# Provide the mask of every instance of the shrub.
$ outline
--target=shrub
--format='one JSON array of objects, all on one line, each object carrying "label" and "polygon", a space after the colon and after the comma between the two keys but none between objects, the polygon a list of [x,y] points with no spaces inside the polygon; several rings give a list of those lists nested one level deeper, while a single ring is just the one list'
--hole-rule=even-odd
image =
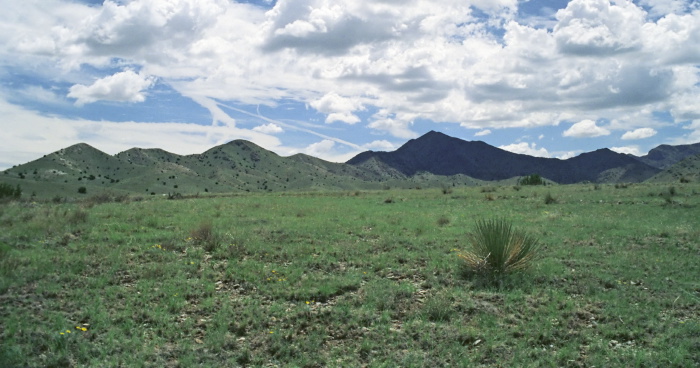
[{"label": "shrub", "polygon": [[10,185],[5,183],[0,183],[0,199],[6,198],[15,199],[19,199],[21,195],[22,191],[21,192],[21,188],[18,184],[15,188]]},{"label": "shrub", "polygon": [[211,252],[215,250],[219,247],[220,243],[220,237],[213,231],[213,227],[210,221],[204,221],[196,228],[190,231],[190,236],[195,243],[195,244],[203,246],[206,251]]},{"label": "shrub", "polygon": [[518,181],[518,185],[545,185],[545,182],[539,174],[531,174],[533,175],[526,176],[522,178]]},{"label": "shrub", "polygon": [[450,219],[447,216],[443,215],[438,218],[437,223],[440,226],[444,226],[450,223]]},{"label": "shrub", "polygon": [[551,193],[547,193],[546,197],[545,195],[544,203],[546,204],[550,204],[557,203],[557,199],[552,196]]},{"label": "shrub", "polygon": [[69,224],[73,225],[77,225],[82,223],[86,223],[88,220],[88,212],[82,209],[77,209],[68,216],[67,221]]},{"label": "shrub", "polygon": [[78,193],[81,194],[86,194],[87,192],[87,191],[86,187],[82,186],[78,188]]},{"label": "shrub", "polygon": [[457,255],[463,260],[466,267],[472,272],[494,274],[501,274],[524,269],[537,257],[539,248],[538,239],[514,228],[511,223],[503,219],[493,219],[489,220],[481,220],[476,223],[475,230],[468,238],[470,249],[463,254]]}]

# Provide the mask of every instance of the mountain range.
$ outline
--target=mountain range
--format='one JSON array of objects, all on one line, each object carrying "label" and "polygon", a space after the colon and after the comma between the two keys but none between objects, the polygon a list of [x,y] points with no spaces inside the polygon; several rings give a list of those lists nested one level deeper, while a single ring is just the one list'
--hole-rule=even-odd
[{"label": "mountain range", "polygon": [[237,140],[212,148],[201,154],[179,155],[162,150],[133,148],[115,155],[110,155],[83,143],[65,148],[34,161],[5,170],[0,176],[0,182],[21,185],[25,193],[32,193],[38,196],[77,195],[78,191],[92,193],[107,191],[129,194],[199,193],[204,192],[228,193],[237,192],[377,189],[389,187],[407,188],[466,185],[480,185],[495,181],[514,184],[520,176],[538,174],[552,182],[563,184],[586,182],[605,183],[655,181],[697,180],[697,163],[700,159],[700,144],[677,146],[662,145],[651,150],[648,155],[639,157],[618,153],[608,149],[601,149],[564,160],[536,157],[509,152],[478,141],[466,141],[431,131],[391,152],[366,151],[343,163],[333,163],[303,154],[282,157],[245,140]]}]

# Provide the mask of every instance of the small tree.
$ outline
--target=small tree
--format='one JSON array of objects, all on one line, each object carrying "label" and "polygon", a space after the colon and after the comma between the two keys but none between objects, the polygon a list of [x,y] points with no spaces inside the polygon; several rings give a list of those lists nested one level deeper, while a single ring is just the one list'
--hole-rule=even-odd
[{"label": "small tree", "polygon": [[545,182],[539,174],[531,174],[533,175],[526,176],[522,178],[518,181],[518,185],[545,185]]},{"label": "small tree", "polygon": [[82,186],[78,188],[78,193],[81,194],[86,194],[87,192],[87,188],[83,186]]},{"label": "small tree", "polygon": [[13,187],[9,184],[4,183],[0,183],[0,199],[5,198],[15,199],[19,199],[21,197],[21,193],[22,193],[20,185]]}]

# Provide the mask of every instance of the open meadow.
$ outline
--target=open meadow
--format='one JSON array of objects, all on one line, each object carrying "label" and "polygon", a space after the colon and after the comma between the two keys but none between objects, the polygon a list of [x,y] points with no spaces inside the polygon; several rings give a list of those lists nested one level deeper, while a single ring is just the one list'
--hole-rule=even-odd
[{"label": "open meadow", "polygon": [[[524,367],[692,367],[700,364],[700,184],[664,184],[460,187],[455,188],[252,194],[174,199],[97,197],[69,203],[17,201],[0,204],[0,367],[166,367],[281,366]],[[461,257],[476,220],[502,218],[539,239],[542,249],[529,269],[496,279],[466,272]]]}]

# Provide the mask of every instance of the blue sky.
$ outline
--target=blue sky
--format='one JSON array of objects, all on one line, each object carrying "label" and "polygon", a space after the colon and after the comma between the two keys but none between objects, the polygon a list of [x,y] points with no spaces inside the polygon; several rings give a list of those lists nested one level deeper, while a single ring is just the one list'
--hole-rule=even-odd
[{"label": "blue sky", "polygon": [[305,0],[106,0],[0,0],[3,10],[0,19],[0,63],[0,171],[82,141],[111,154],[134,147],[161,148],[179,154],[198,153],[235,139],[246,139],[286,157],[299,152],[340,163],[365,150],[391,150],[433,129],[466,140],[479,140],[517,153],[563,158],[604,147],[641,156],[657,145],[700,143],[700,4],[692,0],[647,0],[629,1],[589,0],[400,0],[347,1]]}]

